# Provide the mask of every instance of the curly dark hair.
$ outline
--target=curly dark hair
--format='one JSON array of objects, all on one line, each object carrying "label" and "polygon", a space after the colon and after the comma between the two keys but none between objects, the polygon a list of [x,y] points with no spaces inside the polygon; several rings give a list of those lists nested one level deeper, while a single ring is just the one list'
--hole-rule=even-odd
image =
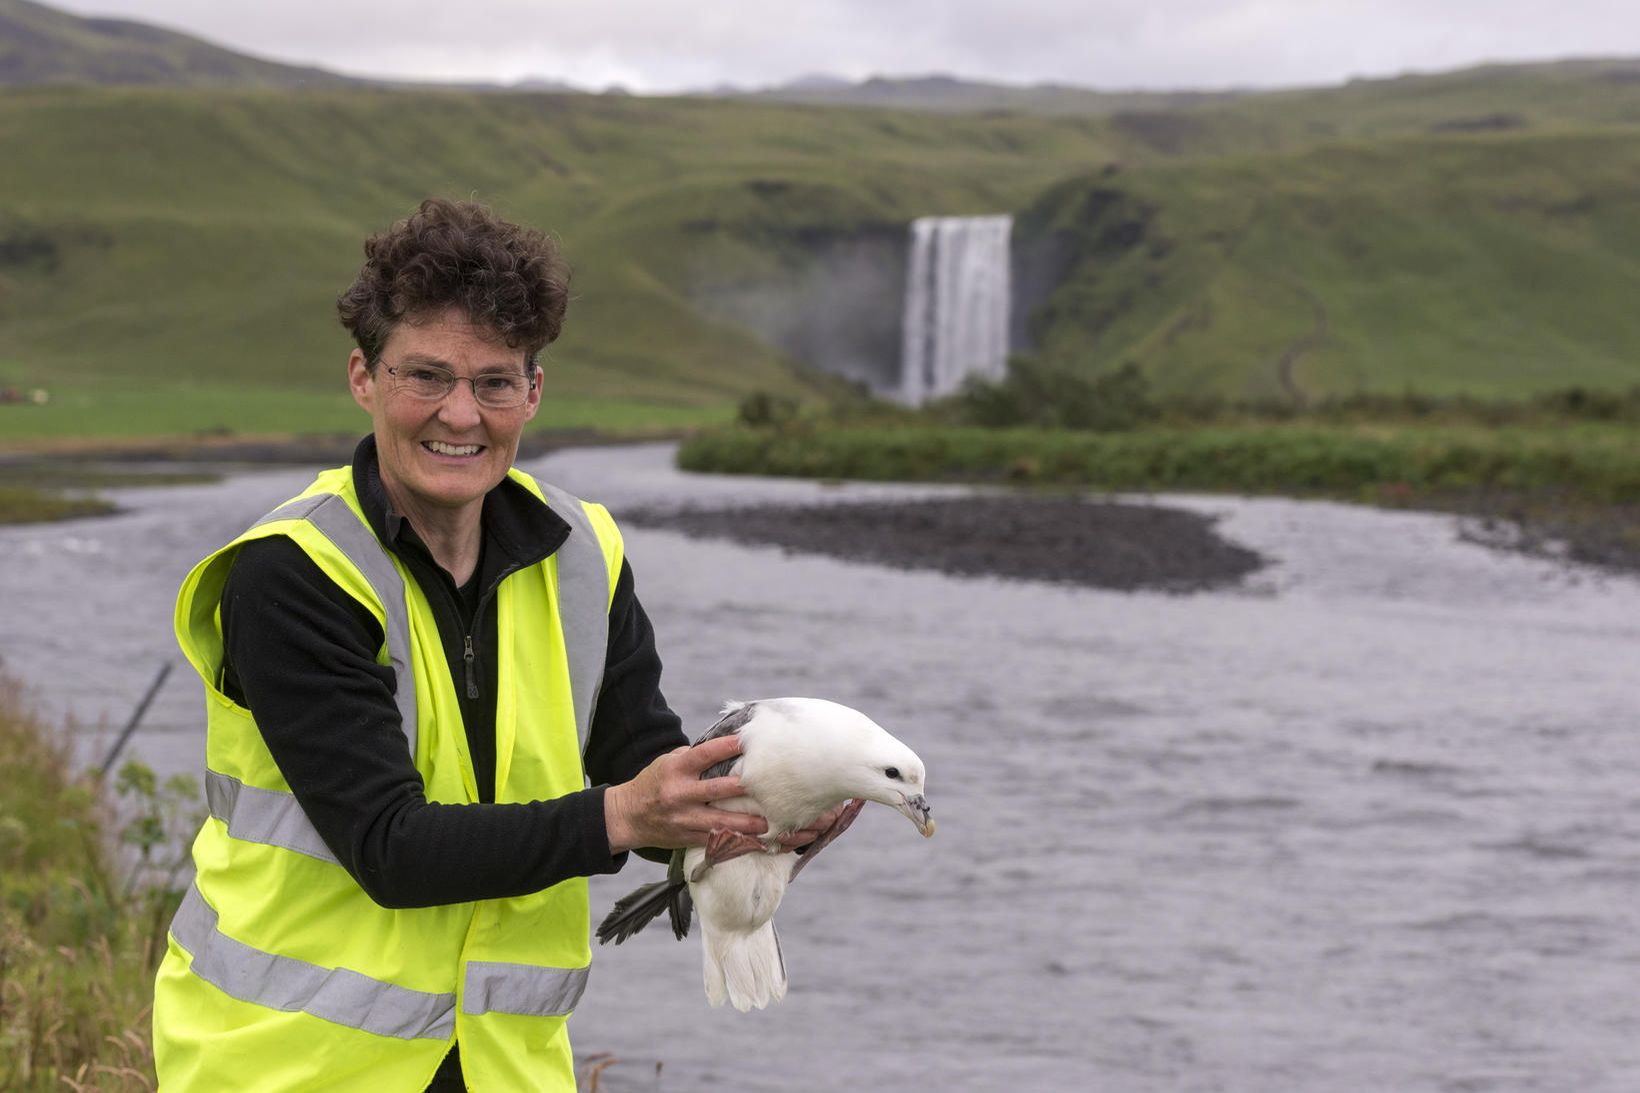
[{"label": "curly dark hair", "polygon": [[415,213],[364,242],[365,262],[351,286],[336,300],[340,323],[349,330],[373,371],[387,338],[401,321],[430,317],[455,306],[476,325],[489,328],[509,346],[524,349],[532,366],[540,349],[559,337],[567,304],[569,270],[555,243],[540,232],[502,220],[483,204],[431,198],[423,201]]}]

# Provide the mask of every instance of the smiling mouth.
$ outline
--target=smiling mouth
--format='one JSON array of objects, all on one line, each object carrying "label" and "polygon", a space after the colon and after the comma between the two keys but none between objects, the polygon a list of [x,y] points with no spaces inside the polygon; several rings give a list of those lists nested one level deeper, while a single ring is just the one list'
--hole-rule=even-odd
[{"label": "smiling mouth", "polygon": [[483,450],[483,446],[475,444],[461,445],[454,445],[439,441],[424,441],[421,446],[432,453],[447,456],[465,457],[477,455]]}]

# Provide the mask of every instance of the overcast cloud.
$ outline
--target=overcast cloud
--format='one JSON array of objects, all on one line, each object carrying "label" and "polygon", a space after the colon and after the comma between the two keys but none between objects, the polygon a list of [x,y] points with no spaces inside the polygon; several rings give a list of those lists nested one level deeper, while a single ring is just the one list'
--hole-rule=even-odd
[{"label": "overcast cloud", "polygon": [[1640,4],[1633,0],[1295,0],[951,0],[584,0],[576,4],[536,0],[297,0],[243,4],[209,0],[64,0],[57,5],[79,13],[116,15],[166,25],[257,55],[368,76],[509,82],[523,78],[557,79],[595,90],[615,84],[637,91],[683,90],[725,83],[758,87],[821,71],[850,78],[937,72],[1015,83],[1054,81],[1103,88],[1208,88],[1335,83],[1349,78],[1455,68],[1483,61],[1640,54]]}]

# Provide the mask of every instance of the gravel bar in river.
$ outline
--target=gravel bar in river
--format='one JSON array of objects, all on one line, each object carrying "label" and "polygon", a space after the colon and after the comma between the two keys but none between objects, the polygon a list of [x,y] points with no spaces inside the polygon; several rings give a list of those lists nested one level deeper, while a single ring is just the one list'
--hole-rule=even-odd
[{"label": "gravel bar in river", "polygon": [[672,529],[697,538],[722,538],[909,569],[1069,583],[1107,589],[1188,592],[1234,584],[1266,563],[1261,556],[1216,534],[1213,517],[1171,508],[1068,497],[974,495],[948,498],[799,505],[764,505],[670,511],[650,508],[620,512],[623,523]]}]

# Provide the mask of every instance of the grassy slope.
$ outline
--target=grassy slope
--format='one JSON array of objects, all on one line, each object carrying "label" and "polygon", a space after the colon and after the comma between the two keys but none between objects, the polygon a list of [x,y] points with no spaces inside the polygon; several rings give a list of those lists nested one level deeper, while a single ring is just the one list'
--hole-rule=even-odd
[{"label": "grassy slope", "polygon": [[[1295,153],[1154,165],[1064,188],[1041,212],[1077,236],[1084,257],[1054,302],[1040,341],[1045,355],[1096,371],[1135,359],[1163,391],[1214,391],[1239,398],[1284,395],[1279,367],[1285,352],[1310,333],[1320,334],[1294,358],[1289,384],[1308,396],[1366,390],[1518,394],[1574,385],[1613,387],[1640,383],[1640,316],[1629,303],[1640,293],[1640,199],[1631,184],[1640,168],[1640,140],[1628,129],[1409,138],[1325,145]],[[1142,238],[1111,241],[1111,229],[1142,222]],[[1092,200],[1100,207],[1095,218],[1080,213]]]},{"label": "grassy slope", "polygon": [[[1091,117],[923,114],[713,101],[446,92],[27,89],[0,94],[0,146],[28,151],[0,158],[0,385],[50,386],[50,407],[0,409],[0,437],[168,432],[230,425],[241,431],[352,428],[357,421],[337,382],[347,343],[331,319],[331,301],[356,266],[359,241],[429,193],[474,194],[513,216],[555,228],[579,272],[567,336],[550,352],[547,424],[582,424],[590,417],[677,424],[718,418],[751,389],[800,394],[809,388],[777,351],[698,306],[702,285],[756,277],[775,252],[852,229],[894,230],[915,215],[1025,209],[1056,184],[1121,160],[1113,187],[1150,219],[1144,246],[1096,256],[1058,299],[1045,345],[1082,368],[1140,359],[1162,389],[1279,394],[1276,361],[1327,309],[1327,334],[1294,365],[1295,382],[1312,393],[1369,387],[1512,392],[1549,386],[1633,383],[1637,344],[1628,244],[1640,233],[1625,181],[1633,177],[1640,89],[1619,61],[1463,73],[1246,98],[1187,111]],[[1431,134],[1444,124],[1498,117],[1517,129]],[[1067,203],[1046,212],[1084,234]]]},{"label": "grassy slope", "polygon": [[[28,156],[0,157],[0,238],[29,242],[0,273],[0,383],[50,386],[57,406],[78,405],[95,432],[158,389],[204,428],[237,397],[284,422],[311,412],[316,428],[350,412],[334,394],[348,342],[333,320],[332,300],[357,265],[360,239],[429,193],[476,194],[510,215],[556,229],[578,273],[567,335],[550,351],[549,395],[720,411],[747,390],[802,391],[786,360],[742,330],[707,318],[692,305],[691,288],[705,263],[728,258],[762,232],[904,220],[926,210],[981,211],[1017,206],[1053,178],[1097,160],[1099,135],[1087,127],[1034,120],[950,119],[692,101],[361,91],[298,94],[54,89],[0,94],[0,145],[29,148]],[[741,234],[701,230],[725,223]]]},{"label": "grassy slope", "polygon": [[947,113],[1009,111],[1050,115],[1099,115],[1134,110],[1178,109],[1240,97],[1238,92],[1105,91],[1069,85],[1048,83],[1025,86],[979,82],[944,76],[919,77],[873,77],[862,82],[831,87],[788,86],[730,95],[764,101],[847,107],[874,107]]},{"label": "grassy slope", "polygon": [[[1640,64],[1632,60],[1589,60],[1537,65],[1492,65],[1456,72],[1254,96],[1191,111],[1118,115],[1112,122],[1112,140],[1128,149],[1127,171],[1066,186],[1032,211],[1077,237],[1082,261],[1037,327],[1045,353],[1075,367],[1097,372],[1135,359],[1163,392],[1212,391],[1239,398],[1407,389],[1511,395],[1570,385],[1628,386],[1640,379],[1640,330],[1633,307],[1640,269],[1631,259],[1640,224],[1632,183],[1640,157]],[[1107,231],[1135,219],[1147,228],[1138,245],[1113,246]],[[1289,386],[1280,379],[1279,362],[1297,346]],[[1104,192],[1096,217],[1085,216],[1090,195]]]}]

